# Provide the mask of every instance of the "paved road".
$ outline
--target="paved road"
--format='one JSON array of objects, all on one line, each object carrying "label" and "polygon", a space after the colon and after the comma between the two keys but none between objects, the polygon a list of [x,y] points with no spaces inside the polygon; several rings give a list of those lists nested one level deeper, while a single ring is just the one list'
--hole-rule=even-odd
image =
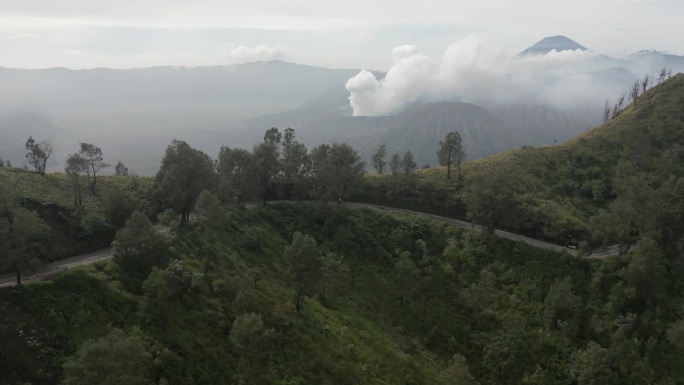
[{"label": "paved road", "polygon": [[[349,207],[364,208],[404,213],[409,215],[420,216],[439,222],[477,231],[482,231],[485,229],[482,226],[476,225],[463,221],[431,214],[403,209],[386,207],[382,208],[380,205],[356,203],[348,202],[344,204]],[[500,230],[495,230],[494,234],[499,237],[522,242],[535,247],[560,252],[565,251],[572,255],[578,255],[580,251],[571,249],[555,244],[527,237],[506,231]],[[604,258],[610,256],[619,254],[619,247],[616,245],[595,250],[587,257],[591,258]]]},{"label": "paved road", "polygon": [[[77,266],[86,265],[99,261],[109,259],[112,257],[112,251],[111,247],[103,249],[53,262],[54,263],[47,264],[38,269],[35,273],[22,275],[22,283],[42,279],[48,277],[66,269]],[[0,275],[0,287],[14,286],[16,283],[16,273]]]},{"label": "paved road", "polygon": [[[112,249],[109,247],[92,252],[72,257],[45,265],[32,275],[26,275],[22,278],[22,282],[28,282],[45,278],[72,267],[90,264],[99,261],[112,258]],[[367,208],[385,211],[397,212],[415,216],[421,216],[431,220],[476,231],[483,231],[483,227],[478,225],[474,225],[468,222],[426,213],[397,208],[385,207],[384,208],[379,205],[359,203],[346,202],[344,206],[355,208]],[[564,251],[572,255],[577,255],[578,251],[551,243],[527,237],[517,234],[501,230],[495,230],[495,234],[499,237],[516,241],[520,241],[532,246],[558,252]],[[619,254],[619,247],[615,245],[606,248],[595,250],[587,257],[591,258],[603,258]],[[11,274],[0,275],[0,287],[14,286],[16,282],[16,274]],[[296,203],[287,201],[276,201],[268,203]]]}]

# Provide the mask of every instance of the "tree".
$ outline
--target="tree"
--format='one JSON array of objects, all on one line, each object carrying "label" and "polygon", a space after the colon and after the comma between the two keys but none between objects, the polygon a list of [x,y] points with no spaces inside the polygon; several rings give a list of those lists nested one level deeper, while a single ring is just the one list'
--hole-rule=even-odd
[{"label": "tree", "polygon": [[279,172],[281,167],[278,149],[274,139],[267,134],[267,140],[254,146],[253,151],[256,173],[258,179],[259,195],[261,196],[264,206],[266,203],[272,188],[272,181]]},{"label": "tree", "polygon": [[609,101],[607,98],[606,101],[604,105],[603,114],[603,123],[607,123],[610,119],[610,110]]},{"label": "tree", "polygon": [[118,161],[115,167],[115,175],[120,176],[128,176],[128,168],[120,161]]},{"label": "tree", "polygon": [[398,153],[394,153],[389,163],[389,167],[390,171],[393,176],[397,176],[399,174],[401,167],[401,157]]},{"label": "tree", "polygon": [[141,278],[147,276],[154,266],[160,267],[164,267],[167,262],[164,240],[144,214],[135,211],[126,222],[125,226],[120,229],[117,233],[113,243],[115,262],[130,274]]},{"label": "tree", "polygon": [[581,305],[581,300],[573,292],[572,287],[572,283],[569,277],[564,278],[566,279],[556,281],[550,288],[544,300],[544,316],[545,326],[549,329],[554,329],[561,322],[567,323],[574,317],[577,310]]},{"label": "tree", "polygon": [[0,268],[15,272],[17,285],[21,284],[21,272],[35,268],[39,262],[39,256],[46,252],[45,246],[51,235],[50,227],[44,223],[36,213],[14,205],[10,200],[0,201]]},{"label": "tree", "polygon": [[254,313],[248,313],[237,317],[232,325],[229,340],[235,347],[240,355],[240,360],[238,370],[239,385],[269,385],[275,383],[275,374],[272,366],[274,346],[274,339],[275,333],[273,329],[266,329],[263,321],[261,315]]},{"label": "tree", "polygon": [[111,225],[116,229],[123,227],[135,209],[135,203],[128,193],[119,189],[109,189],[105,191],[102,201],[103,207]]},{"label": "tree", "polygon": [[80,181],[80,175],[85,172],[87,167],[86,161],[79,153],[69,154],[66,161],[65,171],[70,178],[74,195],[74,205],[77,206],[82,205],[82,201]]},{"label": "tree", "polygon": [[641,85],[642,85],[642,94],[646,92],[650,84],[651,80],[647,74],[644,78]]},{"label": "tree", "polygon": [[91,143],[86,143],[80,142],[80,151],[79,153],[85,161],[86,167],[86,173],[91,190],[94,195],[95,191],[95,186],[97,182],[97,173],[103,168],[111,166],[103,161],[102,150]]},{"label": "tree", "polygon": [[203,190],[200,194],[195,205],[195,210],[201,224],[208,229],[218,229],[225,225],[227,217],[222,208],[218,197],[207,190]]},{"label": "tree", "polygon": [[154,268],[142,285],[144,296],[140,305],[141,314],[147,321],[163,328],[173,317],[174,311],[176,311],[176,304],[180,304],[187,310],[190,305],[189,301],[185,299],[185,295],[193,291],[203,284],[204,276],[202,273],[192,272],[185,268],[181,260],[174,260],[164,269]]},{"label": "tree", "polygon": [[315,196],[322,200],[326,201],[332,199],[346,199],[348,196],[352,187],[358,183],[363,174],[364,164],[356,152],[350,145],[335,143],[331,146],[324,143],[311,150],[311,171],[313,179],[313,192]]},{"label": "tree", "polygon": [[293,197],[302,199],[307,191],[307,177],[311,170],[311,158],[305,145],[300,143],[295,140],[295,131],[291,128],[286,128],[281,146],[282,148],[282,183],[286,186],[287,190],[291,192]]},{"label": "tree", "polygon": [[217,170],[220,182],[219,193],[222,200],[226,201],[235,196],[239,206],[253,194],[255,180],[255,159],[253,154],[246,150],[238,148],[234,149],[224,146],[220,149]]},{"label": "tree", "polygon": [[52,153],[53,149],[52,145],[46,141],[37,142],[30,136],[26,142],[25,147],[28,152],[25,156],[28,160],[30,165],[34,167],[35,171],[40,175],[44,175],[47,162]]},{"label": "tree", "polygon": [[276,147],[280,145],[282,139],[282,135],[276,127],[272,127],[265,132],[264,138],[264,142],[272,145]]},{"label": "tree", "polygon": [[321,299],[325,299],[329,296],[335,296],[341,294],[344,283],[348,281],[350,269],[343,257],[338,255],[335,253],[327,253],[321,257],[321,282],[319,288],[319,296]]},{"label": "tree", "polygon": [[610,384],[619,383],[618,379],[618,375],[612,366],[613,358],[611,352],[607,349],[602,347],[593,341],[590,341],[585,349],[576,353],[574,365],[571,369],[571,374],[579,385]]},{"label": "tree", "polygon": [[[667,79],[668,77],[668,69],[665,67],[661,69],[659,73],[658,83],[660,83]],[[671,69],[669,72],[671,73]]]},{"label": "tree", "polygon": [[458,168],[458,178],[461,179],[461,163],[465,157],[465,151],[463,150],[461,137],[459,133],[455,131],[447,133],[445,140],[439,142],[440,148],[437,153],[440,165],[443,166],[447,165],[447,179],[450,179],[451,165],[455,163]]},{"label": "tree", "polygon": [[446,385],[477,385],[479,384],[472,375],[466,360],[464,356],[457,354],[453,356],[453,357],[449,366],[440,373],[439,378],[441,380],[441,384]]},{"label": "tree", "polygon": [[384,158],[385,158],[387,150],[385,144],[382,144],[377,150],[375,154],[372,157],[372,164],[378,174],[382,174],[384,169],[387,164]]},{"label": "tree", "polygon": [[407,151],[401,160],[401,169],[404,174],[405,177],[408,177],[412,171],[413,172],[417,167],[417,165],[411,152],[412,151]]},{"label": "tree", "polygon": [[203,152],[192,148],[185,142],[174,139],[167,149],[160,168],[155,177],[155,188],[159,197],[169,206],[181,215],[181,226],[187,223],[197,198],[202,190],[210,189],[213,181],[214,169],[212,160]]},{"label": "tree", "polygon": [[290,275],[295,287],[295,303],[297,312],[301,311],[301,302],[304,296],[312,296],[316,291],[320,278],[321,266],[320,251],[316,242],[312,237],[295,232],[292,241],[291,245],[286,247],[284,251],[284,259],[289,262],[290,268]]},{"label": "tree", "polygon": [[629,100],[636,105],[639,94],[641,88],[639,79],[635,80],[635,81],[630,89],[629,94]]},{"label": "tree", "polygon": [[502,169],[481,169],[469,182],[463,193],[463,200],[467,207],[467,212],[466,217],[474,223],[484,226],[489,233],[493,234],[494,230],[507,222],[513,217],[516,210],[517,201],[515,198],[515,190],[516,185],[514,177],[508,174]]},{"label": "tree", "polygon": [[98,339],[89,339],[82,344],[74,355],[64,363],[64,385],[89,385],[93,384],[110,385],[154,385],[153,376],[153,362],[151,353],[147,351],[144,343],[138,336],[129,336],[121,330],[115,329],[106,336]]}]

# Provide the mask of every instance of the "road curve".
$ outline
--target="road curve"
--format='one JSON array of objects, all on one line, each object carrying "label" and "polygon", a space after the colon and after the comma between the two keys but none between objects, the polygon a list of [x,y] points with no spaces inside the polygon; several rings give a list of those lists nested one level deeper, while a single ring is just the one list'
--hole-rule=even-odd
[{"label": "road curve", "polygon": [[[378,210],[397,212],[415,216],[421,216],[437,222],[445,223],[451,225],[476,231],[483,231],[484,227],[467,222],[427,213],[397,208],[388,207],[372,204],[345,202],[346,207],[361,208],[368,208]],[[494,234],[498,237],[522,242],[534,247],[545,249],[557,252],[566,252],[576,257],[579,253],[579,250],[570,249],[562,246],[502,230],[495,230]],[[599,259],[619,254],[619,247],[616,245],[599,249],[593,251],[586,257]]]},{"label": "road curve", "polygon": [[[78,266],[87,265],[99,261],[110,259],[112,256],[112,247],[108,247],[102,249],[72,257],[57,261],[41,266],[37,271],[32,274],[26,274],[22,275],[22,283],[38,280],[54,275],[61,271]],[[16,284],[16,273],[0,275],[0,288],[4,287],[13,286]]]},{"label": "road curve", "polygon": [[[53,275],[59,272],[73,267],[85,265],[112,258],[112,248],[109,247],[72,257],[44,265],[33,274],[22,276],[22,282],[29,282],[42,279]],[[345,206],[353,208],[366,208],[384,211],[388,211],[423,217],[437,222],[477,231],[483,231],[483,227],[468,222],[427,213],[397,208],[387,207],[373,204],[345,202]],[[569,249],[565,247],[502,230],[495,230],[494,234],[498,237],[522,242],[534,247],[560,252],[566,252],[572,255],[579,255],[578,250]],[[586,257],[590,258],[603,258],[619,254],[619,247],[616,245],[595,250]],[[0,288],[16,285],[16,273],[0,275]],[[290,201],[272,201],[271,203],[297,203]]]}]

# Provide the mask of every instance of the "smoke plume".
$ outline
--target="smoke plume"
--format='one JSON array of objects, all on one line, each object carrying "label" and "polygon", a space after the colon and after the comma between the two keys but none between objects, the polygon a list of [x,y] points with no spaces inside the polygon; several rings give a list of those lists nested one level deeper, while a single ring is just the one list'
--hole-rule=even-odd
[{"label": "smoke plume", "polygon": [[600,80],[601,65],[599,55],[588,51],[553,51],[545,55],[518,57],[504,51],[475,36],[470,36],[450,46],[439,59],[420,53],[415,45],[403,45],[392,50],[393,64],[382,79],[376,78],[371,72],[364,70],[346,82],[346,88],[350,93],[349,100],[355,116],[375,116],[396,114],[417,101],[451,100],[491,105],[496,104],[522,103],[545,104],[563,108],[572,108],[579,104],[594,103],[601,106],[606,98],[614,96],[625,90],[624,80],[609,82]]}]

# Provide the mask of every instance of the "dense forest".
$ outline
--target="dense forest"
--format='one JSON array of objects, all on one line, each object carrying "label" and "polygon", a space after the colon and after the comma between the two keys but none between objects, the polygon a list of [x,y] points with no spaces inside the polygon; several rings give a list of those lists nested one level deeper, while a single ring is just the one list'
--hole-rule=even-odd
[{"label": "dense forest", "polygon": [[[6,271],[29,271],[39,263],[108,245],[114,248],[113,260],[68,270],[48,280],[0,290],[0,384],[597,384],[679,384],[684,376],[684,332],[682,286],[684,263],[684,75],[678,75],[633,98],[632,103],[602,125],[569,142],[548,148],[524,148],[466,164],[455,134],[434,147],[445,167],[418,170],[410,152],[390,155],[381,147],[370,161],[377,173],[364,176],[364,163],[349,145],[336,143],[308,149],[295,139],[294,130],[267,129],[263,141],[250,150],[223,147],[215,160],[178,139],[169,145],[155,178],[136,177],[118,163],[115,176],[98,176],[108,166],[95,145],[84,143],[67,161],[64,174],[45,174],[38,160],[35,172],[7,167],[0,168],[0,262]],[[584,255],[599,245],[620,244],[621,254],[604,259],[578,258],[500,239],[490,234],[497,227],[568,245],[578,244]],[[467,219],[490,230],[480,233],[390,212],[345,207],[347,200],[407,208]],[[48,149],[26,142],[30,155]]]}]

